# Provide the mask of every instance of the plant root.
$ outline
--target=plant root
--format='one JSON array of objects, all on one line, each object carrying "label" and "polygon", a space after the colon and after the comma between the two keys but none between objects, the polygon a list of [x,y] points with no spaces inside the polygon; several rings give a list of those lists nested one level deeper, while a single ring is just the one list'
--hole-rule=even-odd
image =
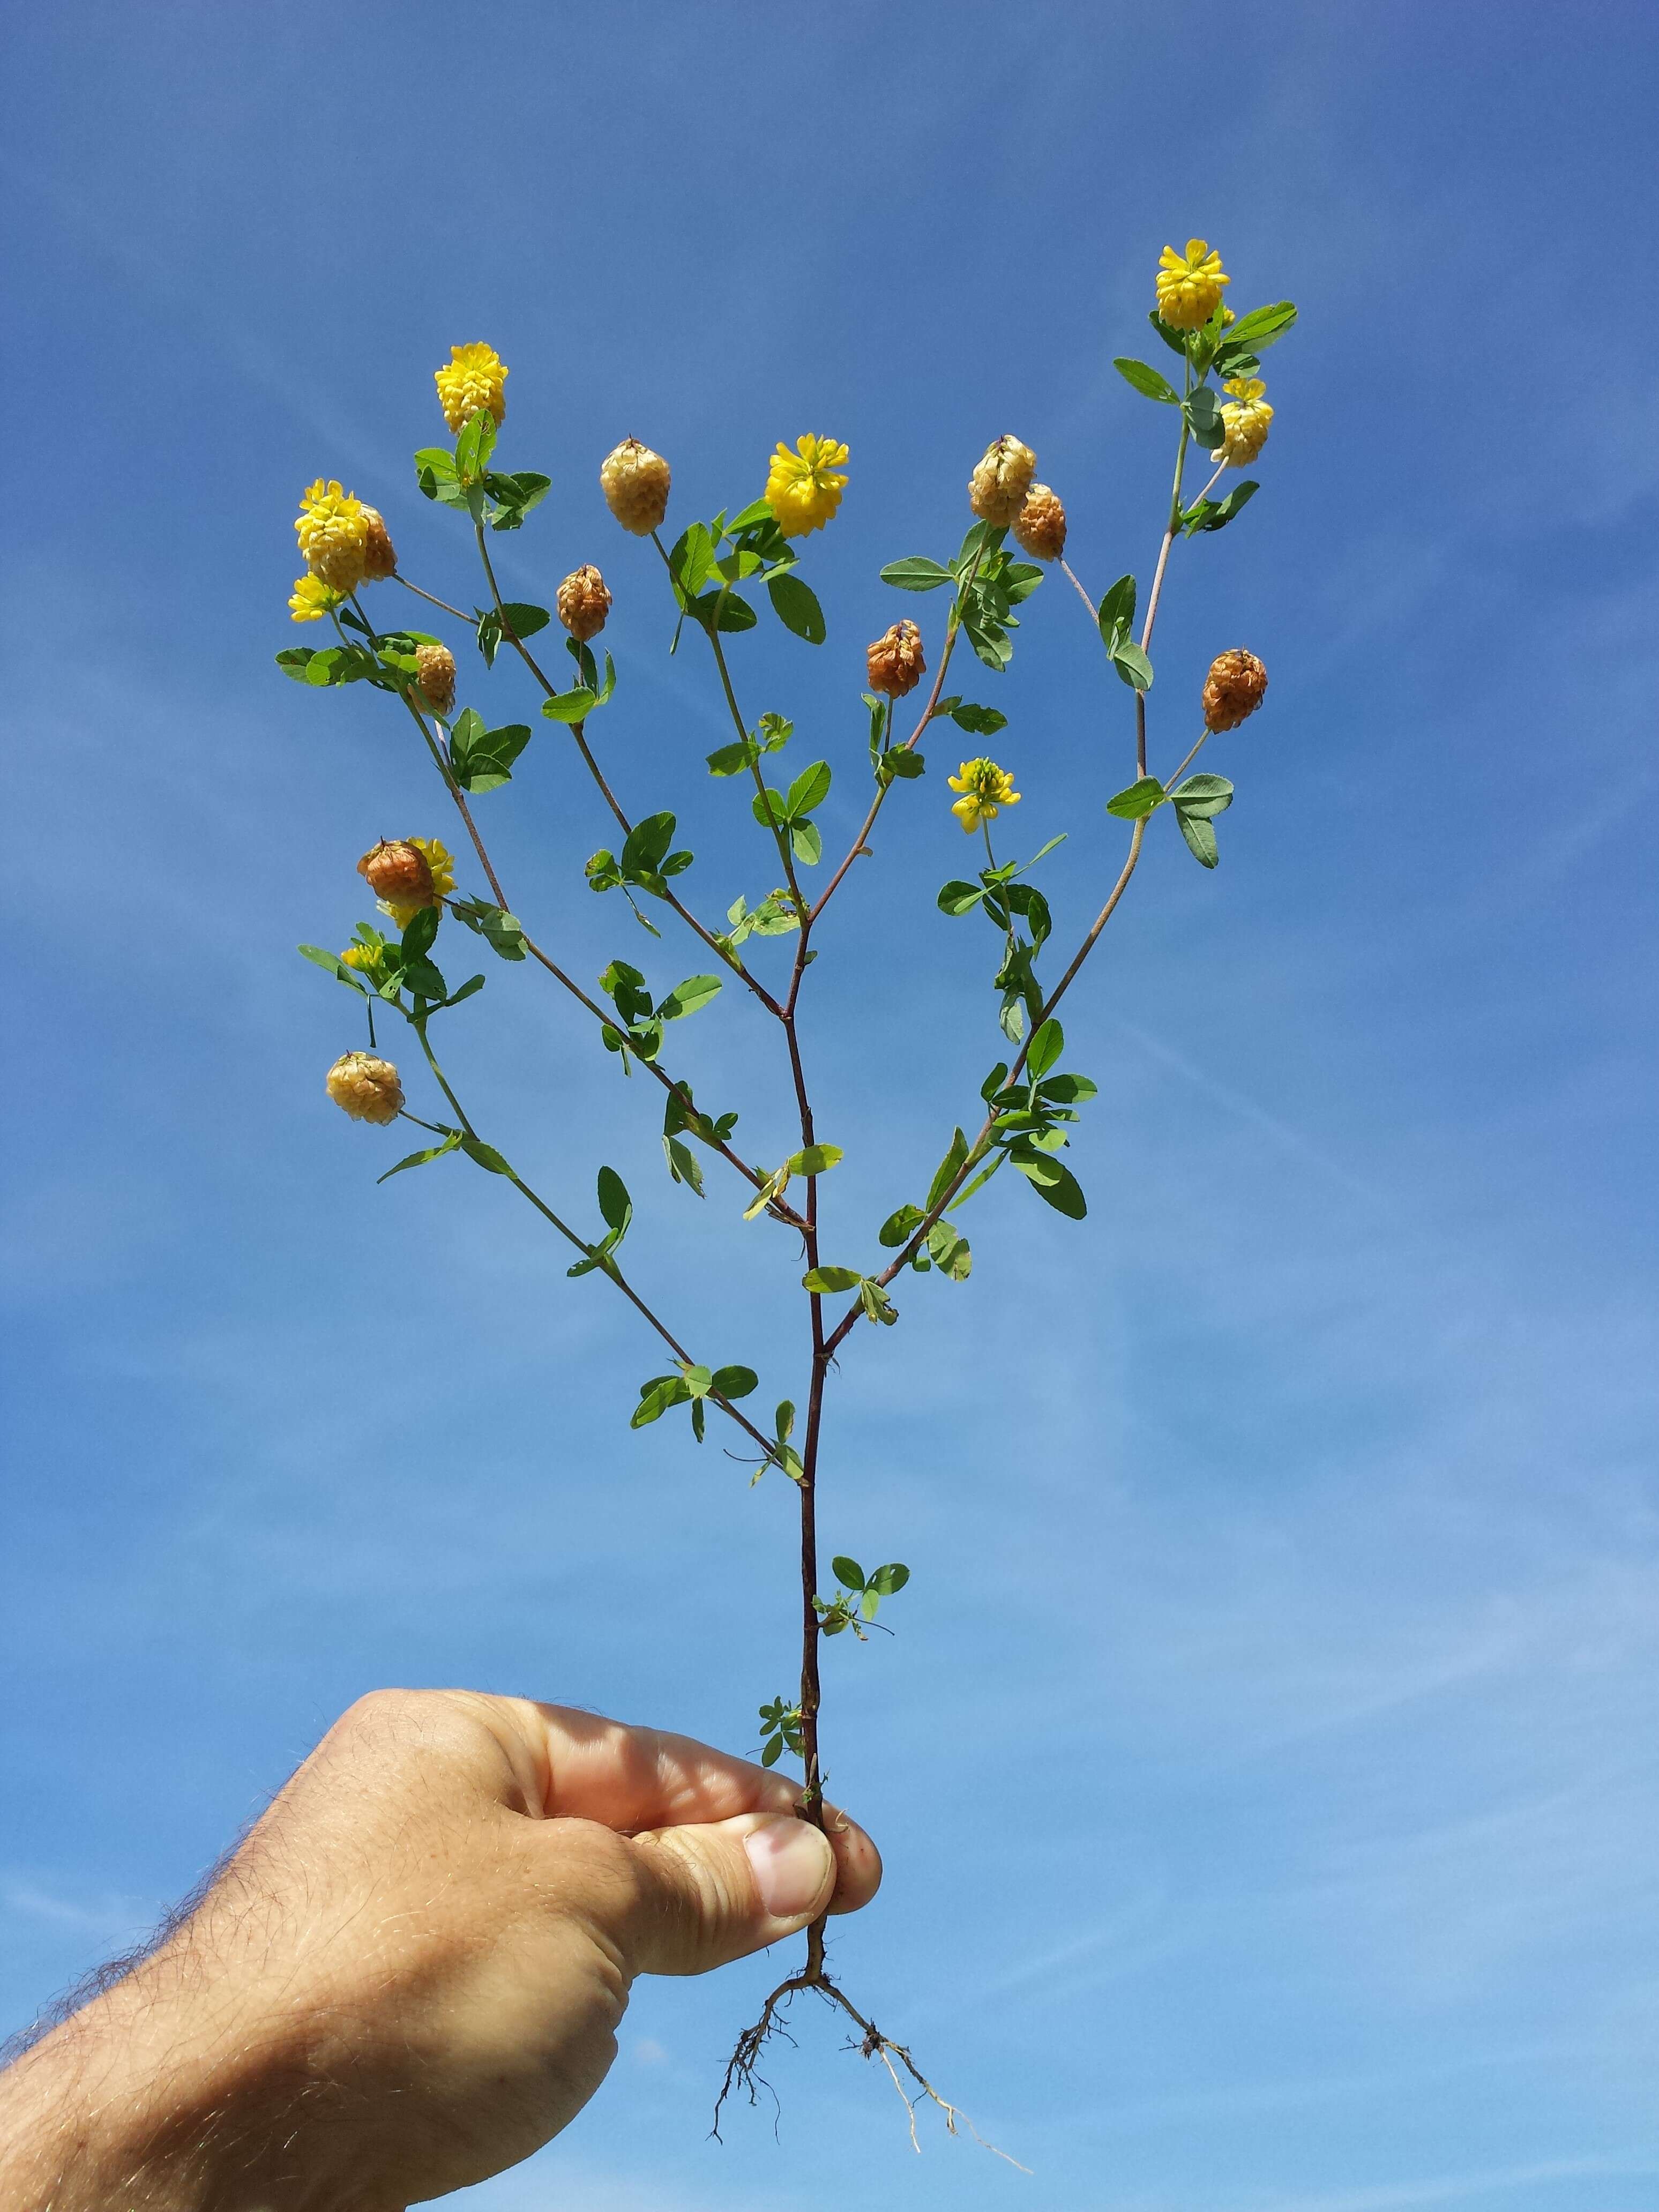
[{"label": "plant root", "polygon": [[939,2092],[916,2064],[909,2049],[887,2037],[852,2002],[820,1965],[788,1978],[768,1996],[758,2019],[743,2032],[727,2063],[723,2084],[716,2101],[711,2133],[718,2142],[722,2108],[734,2092],[744,2092],[751,2106],[757,2105],[763,2088],[777,2103],[775,2092],[759,2069],[759,2061],[768,2042],[775,2035],[794,2043],[781,2017],[799,1992],[810,1990],[847,2015],[860,2033],[843,2045],[867,2060],[879,2057],[905,2107],[911,2146],[919,2154],[921,2148],[916,2128],[917,2108],[926,2101],[942,2112],[947,2134],[956,2136],[965,2130],[977,2144],[1024,2173],[1030,2171],[981,2135],[966,2114]]}]

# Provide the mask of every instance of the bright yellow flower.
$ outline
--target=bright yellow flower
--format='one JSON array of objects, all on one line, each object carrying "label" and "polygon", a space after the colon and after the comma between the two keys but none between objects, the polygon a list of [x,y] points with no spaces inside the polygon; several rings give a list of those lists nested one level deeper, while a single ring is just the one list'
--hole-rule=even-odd
[{"label": "bright yellow flower", "polygon": [[1167,245],[1162,253],[1157,279],[1157,309],[1163,321],[1176,330],[1197,330],[1206,322],[1221,300],[1223,289],[1231,282],[1223,270],[1220,257],[1203,239],[1190,239],[1183,258]]},{"label": "bright yellow flower", "polygon": [[317,576],[308,574],[296,580],[289,602],[293,621],[302,622],[320,619],[339,603],[341,595]]},{"label": "bright yellow flower", "polygon": [[966,834],[975,834],[982,822],[994,818],[1002,806],[1018,803],[1021,794],[1013,789],[1011,775],[986,757],[962,762],[958,775],[947,780],[949,787],[963,794],[951,805]]},{"label": "bright yellow flower", "polygon": [[[456,881],[453,857],[440,840],[416,836],[406,841],[423,854],[430,869],[433,891],[440,900],[454,890]],[[425,903],[404,905],[380,901],[380,909],[392,916],[400,930],[404,928]]]},{"label": "bright yellow flower", "polygon": [[338,957],[343,964],[365,975],[376,987],[383,980],[385,963],[385,947],[355,943],[342,951]]},{"label": "bright yellow flower", "polygon": [[794,453],[780,441],[773,456],[763,495],[786,538],[802,536],[821,527],[837,513],[847,476],[836,472],[849,456],[846,444],[806,433],[798,439]]},{"label": "bright yellow flower", "polygon": [[452,347],[452,362],[434,372],[434,380],[447,427],[457,435],[475,412],[487,407],[499,427],[505,415],[504,381],[509,372],[492,347],[482,342]]},{"label": "bright yellow flower", "polygon": [[344,492],[339,481],[318,478],[304,494],[295,526],[300,549],[311,573],[330,588],[343,595],[356,589],[363,579],[369,527],[362,501]]},{"label": "bright yellow flower", "polygon": [[1223,444],[1211,457],[1236,466],[1253,462],[1265,444],[1274,410],[1264,399],[1265,384],[1260,378],[1240,376],[1227,380],[1223,388],[1234,398],[1220,408],[1224,426]]}]

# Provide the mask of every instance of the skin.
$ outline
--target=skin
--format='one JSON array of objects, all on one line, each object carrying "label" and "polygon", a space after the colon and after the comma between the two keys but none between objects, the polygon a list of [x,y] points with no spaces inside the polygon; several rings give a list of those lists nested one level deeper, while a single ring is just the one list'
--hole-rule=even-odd
[{"label": "skin", "polygon": [[350,1709],[275,1800],[189,1919],[133,1972],[0,2074],[0,2209],[10,2212],[391,2212],[478,2182],[527,2156],[567,2124],[604,2080],[635,1976],[704,1972],[799,1931],[821,1912],[857,1910],[876,1892],[881,1862],[864,1832],[827,1808],[828,1838],[793,1815],[795,1784],[690,1740],[550,1705],[461,1692],[380,1692]]}]

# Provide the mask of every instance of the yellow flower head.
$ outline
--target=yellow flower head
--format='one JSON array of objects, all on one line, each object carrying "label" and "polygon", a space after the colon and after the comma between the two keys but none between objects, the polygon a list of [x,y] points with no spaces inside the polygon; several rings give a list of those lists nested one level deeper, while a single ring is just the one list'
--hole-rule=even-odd
[{"label": "yellow flower head", "polygon": [[475,412],[487,407],[499,427],[505,415],[504,381],[509,372],[492,347],[482,342],[452,347],[452,362],[434,372],[434,380],[447,427],[457,435]]},{"label": "yellow flower head", "polygon": [[358,942],[345,947],[338,956],[343,964],[363,974],[376,986],[383,980],[385,969],[385,948],[383,945],[373,945]]},{"label": "yellow flower head", "polygon": [[313,576],[342,596],[356,589],[363,580],[369,532],[366,510],[355,495],[344,493],[339,481],[318,478],[304,494],[295,526],[300,549]]},{"label": "yellow flower head", "polygon": [[1167,245],[1162,253],[1157,277],[1157,310],[1162,320],[1175,330],[1199,330],[1210,319],[1231,279],[1223,271],[1220,257],[1203,239],[1190,239],[1184,257]]},{"label": "yellow flower head", "polygon": [[[453,857],[440,840],[416,836],[405,841],[424,855],[431,873],[433,892],[439,901],[454,890],[456,881]],[[402,931],[416,915],[428,902],[406,905],[379,900],[380,909],[390,915]]]},{"label": "yellow flower head", "polygon": [[763,495],[786,538],[800,537],[821,527],[837,513],[847,477],[836,471],[849,457],[847,445],[807,433],[798,439],[793,453],[781,441],[773,456]]},{"label": "yellow flower head", "polygon": [[293,621],[302,622],[320,619],[340,603],[341,594],[332,589],[319,577],[308,573],[295,580],[293,592],[289,601]]},{"label": "yellow flower head", "polygon": [[1222,445],[1211,457],[1233,465],[1243,465],[1254,460],[1265,445],[1274,410],[1264,400],[1265,385],[1261,379],[1240,375],[1226,381],[1223,388],[1233,397],[1221,407],[1224,432]]},{"label": "yellow flower head", "polygon": [[1001,807],[1018,803],[1021,795],[1013,788],[1011,775],[989,758],[981,757],[962,762],[958,775],[947,780],[951,788],[963,794],[953,803],[951,811],[957,816],[966,834],[973,835],[983,822],[994,818]]}]

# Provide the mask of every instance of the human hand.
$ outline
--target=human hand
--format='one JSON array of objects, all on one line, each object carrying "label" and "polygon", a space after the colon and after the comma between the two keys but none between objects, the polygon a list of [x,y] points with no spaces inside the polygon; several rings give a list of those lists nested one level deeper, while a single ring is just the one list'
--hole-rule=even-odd
[{"label": "human hand", "polygon": [[878,1852],[863,1832],[826,1808],[827,1836],[793,1815],[794,1784],[692,1741],[526,1700],[456,1692],[382,1692],[352,1707],[280,1793],[189,1920],[135,1972],[47,2037],[0,2079],[0,2208],[19,2212],[389,2212],[476,2183],[526,2157],[569,2122],[605,2077],[635,1975],[701,1973],[868,1901],[881,1879]]}]

